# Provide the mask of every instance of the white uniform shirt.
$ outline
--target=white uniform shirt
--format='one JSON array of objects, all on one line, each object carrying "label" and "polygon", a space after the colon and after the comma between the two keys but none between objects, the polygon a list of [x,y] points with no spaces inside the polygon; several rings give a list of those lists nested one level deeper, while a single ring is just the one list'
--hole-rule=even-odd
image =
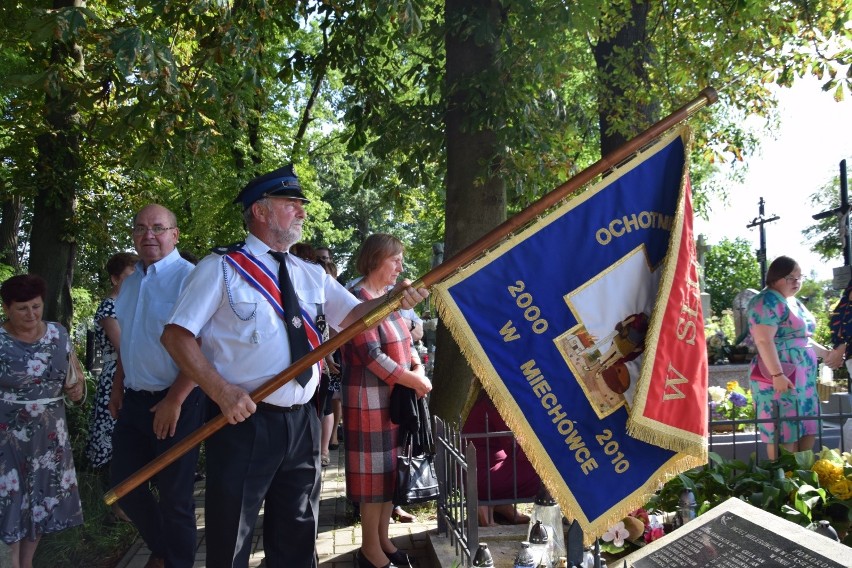
[{"label": "white uniform shirt", "polygon": [[[168,321],[184,328],[200,338],[202,351],[226,380],[251,392],[291,364],[291,358],[285,324],[265,298],[247,282],[217,253],[203,258],[192,274]],[[321,304],[329,326],[339,330],[341,322],[360,302],[321,267],[287,254],[287,265],[290,277],[302,308],[314,319]],[[271,404],[286,406],[308,403],[318,386],[319,374],[314,364],[312,380],[303,388],[294,379],[263,400]],[[278,263],[269,253],[269,247],[250,233],[243,250],[254,256],[274,274],[278,274]]]},{"label": "white uniform shirt", "polygon": [[194,268],[193,264],[183,259],[176,249],[167,256],[149,266],[147,271],[143,270],[141,262],[137,263],[134,272],[125,279],[115,302],[116,317],[121,330],[120,355],[125,376],[124,387],[134,390],[158,391],[171,387],[178,374],[179,369],[160,342],[163,329],[188,276]]},{"label": "white uniform shirt", "polygon": [[400,309],[399,312],[402,317],[414,323],[418,323],[422,325],[423,321],[416,313],[413,308],[408,309]]}]

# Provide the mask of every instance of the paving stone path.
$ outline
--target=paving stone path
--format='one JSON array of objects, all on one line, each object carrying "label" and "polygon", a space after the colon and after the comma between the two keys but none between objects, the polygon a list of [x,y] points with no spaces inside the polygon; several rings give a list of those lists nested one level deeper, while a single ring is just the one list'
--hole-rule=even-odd
[{"label": "paving stone path", "polygon": [[[317,549],[321,568],[355,568],[354,555],[360,545],[360,525],[353,521],[345,496],[343,455],[342,448],[330,452],[331,465],[323,469],[323,483],[321,497]],[[417,561],[416,568],[438,568],[431,553],[428,532],[437,528],[434,517],[424,521],[419,520],[412,523],[392,523],[390,529],[390,535],[398,548],[408,551]],[[195,565],[200,568],[206,566],[206,550],[204,510],[204,481],[196,483],[196,513],[199,532],[199,539]],[[137,539],[115,568],[143,568],[151,553],[141,539]],[[255,530],[254,549],[249,562],[250,567],[265,567],[262,534],[262,510]]]}]

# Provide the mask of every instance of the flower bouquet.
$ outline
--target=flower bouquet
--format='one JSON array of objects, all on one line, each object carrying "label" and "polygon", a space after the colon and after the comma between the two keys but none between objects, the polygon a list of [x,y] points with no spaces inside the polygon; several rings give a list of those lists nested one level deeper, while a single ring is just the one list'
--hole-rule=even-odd
[{"label": "flower bouquet", "polygon": [[[746,421],[755,420],[755,409],[751,392],[742,388],[737,381],[729,381],[724,388],[717,386],[712,386],[708,388],[711,421],[725,421],[729,420]],[[745,429],[746,424],[738,424],[736,430],[741,431]]]},{"label": "flower bouquet", "polygon": [[664,514],[650,513],[644,508],[639,508],[611,527],[601,537],[602,542],[601,550],[612,555],[617,555],[627,550],[632,544],[638,547],[662,537],[665,533],[663,527]]},{"label": "flower bouquet", "polygon": [[707,347],[708,361],[710,365],[728,363],[728,352],[730,344],[723,331],[717,330],[707,335]]}]

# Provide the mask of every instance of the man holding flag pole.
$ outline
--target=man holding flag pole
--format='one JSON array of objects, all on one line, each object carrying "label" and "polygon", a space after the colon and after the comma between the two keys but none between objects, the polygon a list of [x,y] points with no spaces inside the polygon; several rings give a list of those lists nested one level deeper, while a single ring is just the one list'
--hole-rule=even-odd
[{"label": "man holding flag pole", "polygon": [[[340,330],[383,303],[384,299],[361,303],[321,267],[287,254],[291,245],[301,240],[305,198],[299,181],[290,165],[249,181],[234,202],[242,206],[249,234],[245,242],[221,248],[201,261],[189,278],[164,330],[162,341],[181,369],[205,390],[230,424],[219,430],[207,443],[206,519],[207,523],[207,567],[246,567],[253,547],[253,532],[260,509],[264,505],[264,540],[265,562],[268,567],[315,566],[315,542],[318,524],[320,479],[320,422],[311,403],[320,375],[317,362],[257,403],[248,395],[275,374],[321,346],[312,320],[323,313],[329,326]],[[402,306],[410,309],[429,294],[408,286],[406,281],[393,290],[402,294]]]},{"label": "man holding flag pole", "polygon": [[[518,363],[503,356],[524,350],[502,348],[495,358],[481,344],[459,340],[467,354],[479,361],[480,376],[493,375],[486,360],[511,365],[515,382],[526,387],[525,399],[539,403],[536,420],[562,436],[552,454],[564,469],[556,468],[529,424],[521,424],[518,402],[506,402],[504,416],[528,454],[536,453],[541,475],[566,513],[575,515],[587,535],[602,534],[610,520],[623,516],[657,480],[706,462],[706,398],[706,367],[702,371],[703,327],[700,314],[689,301],[691,283],[696,269],[689,256],[695,252],[691,239],[691,206],[685,166],[689,137],[677,132],[667,138],[663,151],[644,152],[642,160],[652,163],[650,179],[646,175],[648,168],[639,168],[626,187],[593,200],[602,188],[592,189],[571,202],[571,209],[590,201],[617,201],[647,190],[647,179],[664,190],[649,203],[633,202],[622,213],[601,209],[594,218],[598,225],[585,227],[587,234],[606,243],[619,242],[615,264],[602,265],[593,250],[585,252],[586,272],[594,268],[588,285],[578,281],[560,281],[562,313],[547,336],[554,347],[557,336],[581,332],[583,318],[573,298],[588,288],[612,283],[607,266],[619,266],[620,259],[634,259],[628,268],[644,267],[646,273],[660,272],[659,287],[648,329],[641,373],[629,411],[626,405],[581,427],[577,416],[589,416],[590,404],[548,391],[555,385],[565,388],[578,378],[563,353],[552,347],[559,359],[551,359],[545,372],[534,357]],[[610,172],[703,107],[718,100],[716,91],[706,87],[698,96],[615,151],[607,155],[420,278],[412,288],[426,288],[448,279],[442,293],[445,312],[467,299],[453,295],[464,288],[462,279],[448,280],[462,268],[468,275],[479,260],[506,239],[606,172]],[[255,389],[251,397],[255,402],[294,378],[298,371],[330,353],[401,304],[407,308],[422,296],[404,296],[397,291],[377,308],[345,327],[338,335]],[[550,321],[521,277],[510,282],[497,280],[513,314],[498,325],[497,342],[518,334],[518,328],[507,324],[516,321],[525,325],[524,335],[545,335]],[[104,500],[110,504],[189,449],[177,446],[108,492]],[[506,314],[493,308],[493,301],[485,311],[457,312],[457,339],[459,328],[484,326],[493,332],[494,316]],[[605,497],[604,501],[579,503],[574,493],[584,487],[569,488],[562,472],[596,476],[590,495]],[[208,382],[202,375],[217,372],[203,360],[191,355],[180,367],[195,368],[193,374],[200,385],[215,388],[221,381]],[[208,421],[186,444],[196,444],[235,418],[235,414]],[[662,325],[675,325],[676,334],[667,336],[671,348],[661,355],[656,351]],[[173,356],[181,347],[170,334],[177,326],[169,325],[163,339]],[[678,364],[684,358],[700,362],[691,370]],[[250,404],[226,407],[250,413]],[[506,390],[493,380],[490,388],[499,394]],[[636,431],[637,438],[622,436],[627,427]],[[625,488],[617,484],[629,478],[636,486]],[[480,296],[496,298],[492,290],[482,289]],[[483,264],[490,264],[494,255],[490,252]],[[554,220],[544,220],[535,233]],[[560,306],[551,297],[547,306]]]}]

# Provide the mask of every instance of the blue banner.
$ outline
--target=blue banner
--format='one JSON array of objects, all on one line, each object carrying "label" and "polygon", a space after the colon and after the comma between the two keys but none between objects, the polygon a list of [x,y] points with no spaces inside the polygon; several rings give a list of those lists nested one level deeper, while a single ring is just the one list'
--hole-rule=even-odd
[{"label": "blue banner", "polygon": [[594,187],[565,203],[436,287],[436,301],[441,314],[488,393],[567,517],[578,521],[590,540],[646,501],[667,476],[695,467],[702,460],[633,438],[627,434],[629,412],[641,373],[649,327],[653,327],[658,293],[686,176],[685,130],[666,138]]}]

